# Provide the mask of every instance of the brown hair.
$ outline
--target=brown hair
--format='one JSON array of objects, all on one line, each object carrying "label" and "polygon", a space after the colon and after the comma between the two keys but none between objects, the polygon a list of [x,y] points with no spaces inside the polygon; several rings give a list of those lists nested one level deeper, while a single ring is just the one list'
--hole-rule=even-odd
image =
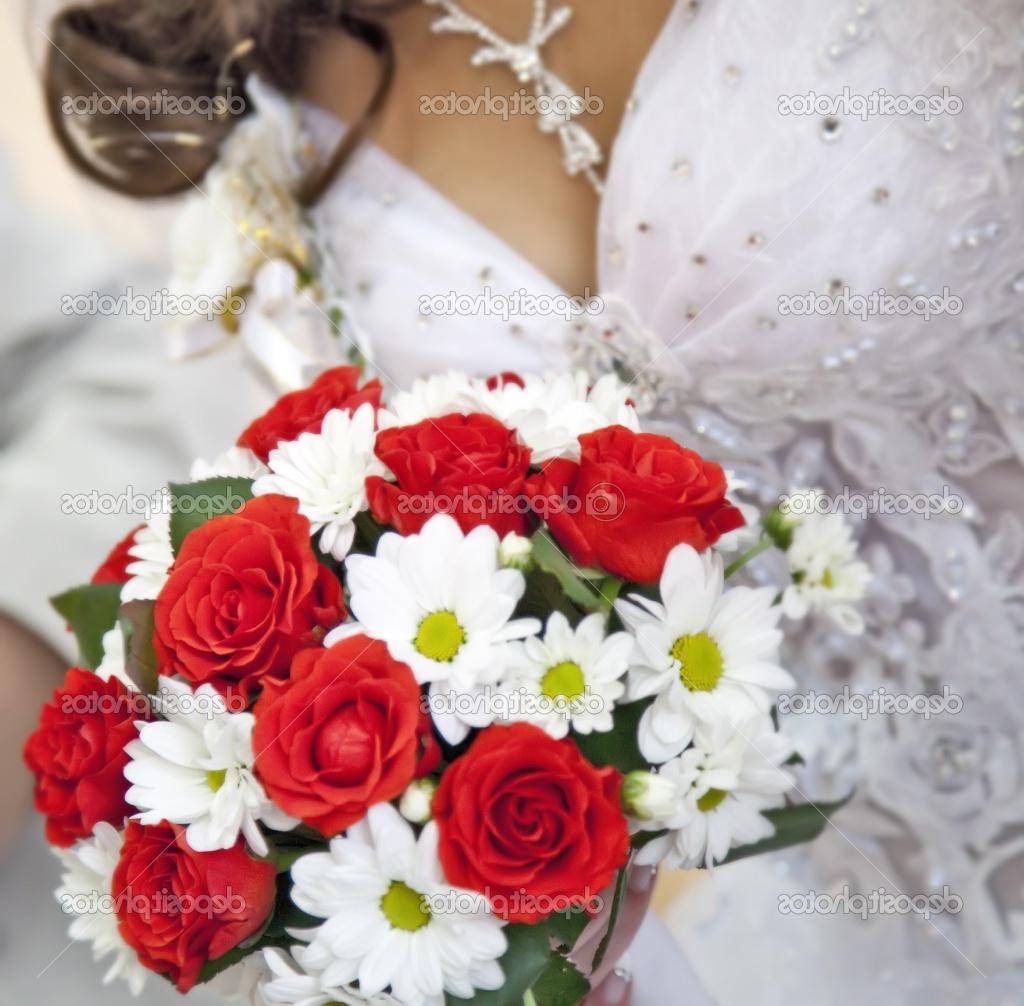
[{"label": "brown hair", "polygon": [[[72,162],[85,174],[106,187],[130,196],[147,197],[170,195],[198,183],[215,160],[219,144],[241,118],[234,106],[239,100],[247,109],[244,80],[253,70],[285,93],[295,93],[309,47],[326,28],[338,27],[366,43],[377,55],[380,68],[376,91],[363,117],[353,125],[332,155],[307,180],[300,197],[307,203],[315,202],[374,123],[388,93],[393,75],[393,57],[389,34],[377,18],[403,5],[403,0],[109,0],[94,4],[73,6],[59,13],[53,21],[44,74],[47,111],[56,137]],[[117,102],[118,115],[68,110],[86,98]]]}]

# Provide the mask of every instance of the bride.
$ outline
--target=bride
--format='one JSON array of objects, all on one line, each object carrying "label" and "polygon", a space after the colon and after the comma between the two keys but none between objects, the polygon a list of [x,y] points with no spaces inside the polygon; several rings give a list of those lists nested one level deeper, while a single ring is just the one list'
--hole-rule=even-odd
[{"label": "bride", "polygon": [[[1018,0],[794,0],[784,4],[734,0],[589,0],[564,13],[539,0],[354,3],[337,0],[122,0],[65,10],[48,30],[47,95],[59,140],[92,179],[136,197],[189,193],[174,239],[174,291],[182,297],[247,292],[247,308],[230,327],[177,319],[169,347],[210,391],[195,406],[208,429],[238,429],[260,387],[294,387],[357,348],[393,387],[453,366],[472,371],[614,369],[633,383],[640,408],[733,468],[739,490],[765,504],[800,486],[821,486],[827,503],[850,514],[874,568],[863,633],[853,639],[822,616],[789,659],[805,688],[825,698],[853,694],[957,695],[962,709],[927,718],[904,714],[794,713],[785,718],[806,759],[801,785],[813,795],[858,785],[857,797],[810,854],[718,871],[697,920],[681,909],[691,964],[720,1001],[774,1003],[812,987],[828,1002],[908,1002],[967,993],[974,1002],[1013,1002],[1013,969],[1023,963],[1024,765],[1018,679],[1024,642],[1024,231],[1024,30]],[[778,913],[778,892],[836,891],[845,884],[856,891],[959,895],[963,911],[940,918],[797,918]],[[128,92],[156,101],[157,114],[89,114],[86,96]],[[661,967],[636,944],[637,998]],[[218,115],[165,98],[219,95]],[[622,997],[624,970],[594,996]],[[751,968],[729,967],[740,934]],[[2,604],[15,620],[25,601],[4,595]],[[69,447],[88,452],[87,430]],[[7,625],[19,645],[42,649]]]}]

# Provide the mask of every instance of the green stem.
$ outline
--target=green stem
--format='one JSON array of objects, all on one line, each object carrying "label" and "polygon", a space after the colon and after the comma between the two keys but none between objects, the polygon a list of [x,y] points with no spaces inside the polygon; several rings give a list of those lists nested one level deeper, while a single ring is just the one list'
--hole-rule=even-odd
[{"label": "green stem", "polygon": [[773,541],[769,536],[764,536],[757,544],[725,568],[724,576],[726,580],[754,559],[775,545]]},{"label": "green stem", "polygon": [[531,990],[527,990],[523,996],[523,1006],[537,1006],[537,1001]]}]

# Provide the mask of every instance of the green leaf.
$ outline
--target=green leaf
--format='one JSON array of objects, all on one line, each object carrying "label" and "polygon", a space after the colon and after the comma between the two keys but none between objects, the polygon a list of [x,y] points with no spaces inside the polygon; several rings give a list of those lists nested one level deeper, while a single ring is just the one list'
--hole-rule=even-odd
[{"label": "green leaf", "polygon": [[565,555],[545,528],[541,528],[531,538],[534,560],[539,568],[555,577],[569,598],[589,611],[605,610],[610,607],[610,603],[604,601],[600,592],[591,586],[583,574],[592,572],[581,570]]},{"label": "green leaf", "polygon": [[118,615],[118,620],[125,639],[126,673],[140,691],[145,694],[156,693],[158,680],[158,667],[152,640],[154,629],[153,615],[155,606],[153,601],[137,600],[121,605]]},{"label": "green leaf", "polygon": [[667,830],[664,829],[656,831],[642,831],[638,832],[632,836],[630,844],[632,849],[637,850],[641,849],[652,841],[662,837],[667,834]]},{"label": "green leaf", "polygon": [[619,870],[615,885],[612,905],[610,910],[607,930],[602,938],[594,955],[591,967],[591,972],[597,972],[606,954],[612,939],[622,904],[625,898],[628,887],[628,861],[627,864]]},{"label": "green leaf", "polygon": [[577,746],[587,760],[598,767],[613,766],[623,773],[648,769],[649,764],[640,752],[638,745],[638,730],[640,718],[653,700],[646,699],[618,706],[613,713],[614,729],[605,733],[593,732],[587,735],[572,735]]},{"label": "green leaf", "polygon": [[546,970],[555,955],[550,947],[548,927],[544,924],[533,925],[516,924],[505,927],[504,931],[508,942],[508,949],[499,961],[507,979],[501,989],[490,991],[477,991],[471,1000],[446,994],[446,1006],[465,1006],[468,1002],[475,1006],[522,1006],[523,997]]},{"label": "green leaf", "polygon": [[549,916],[546,923],[551,934],[558,942],[561,947],[572,949],[575,945],[580,935],[592,918],[583,907],[577,906],[567,912],[559,912]]},{"label": "green leaf", "polygon": [[571,962],[564,958],[555,957],[550,963],[531,990],[537,1006],[575,1006],[582,1001],[590,991],[590,983]]},{"label": "green leaf", "polygon": [[87,669],[96,670],[103,657],[102,636],[117,624],[121,583],[103,583],[79,586],[50,599],[51,604],[70,626],[77,639],[81,664]]},{"label": "green leaf", "polygon": [[526,576],[526,583],[523,596],[516,609],[516,617],[535,617],[546,623],[548,616],[554,611],[560,611],[574,626],[581,618],[580,612],[567,595],[557,578],[536,566]]},{"label": "green leaf", "polygon": [[852,798],[852,793],[844,799],[830,803],[793,805],[763,812],[775,827],[775,835],[759,842],[733,849],[719,866],[751,856],[778,850],[813,840],[821,834],[830,818]]},{"label": "green leaf", "polygon": [[172,550],[177,555],[188,533],[216,517],[236,512],[252,497],[252,479],[219,477],[188,484],[170,484],[172,510],[170,521]]},{"label": "green leaf", "polygon": [[354,521],[357,532],[354,551],[371,555],[375,554],[379,540],[385,532],[385,528],[380,525],[369,512],[365,511],[357,514]]}]

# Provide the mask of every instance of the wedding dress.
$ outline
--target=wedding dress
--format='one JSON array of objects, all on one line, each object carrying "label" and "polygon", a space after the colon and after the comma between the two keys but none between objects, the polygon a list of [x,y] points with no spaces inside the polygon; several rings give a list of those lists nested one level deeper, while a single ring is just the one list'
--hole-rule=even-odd
[{"label": "wedding dress", "polygon": [[[833,798],[855,783],[858,795],[812,848],[726,867],[674,909],[689,959],[713,998],[726,1003],[827,1002],[1020,1002],[1024,985],[1024,752],[1020,675],[1024,638],[1024,23],[1018,0],[788,0],[679,0],[643,66],[609,161],[599,220],[599,304],[574,319],[505,310],[500,299],[524,290],[534,297],[565,298],[556,283],[379,147],[366,143],[314,212],[338,294],[385,384],[398,385],[451,366],[477,372],[611,367],[636,380],[637,400],[650,419],[729,467],[763,506],[797,486],[820,486],[829,494],[940,494],[963,501],[954,514],[850,517],[876,572],[859,638],[815,622],[788,657],[803,686],[820,694],[877,689],[912,695],[948,688],[963,699],[963,711],[934,717],[794,715],[785,718],[806,759],[799,786],[811,798]],[[837,891],[929,893],[947,888],[964,901],[958,915],[874,917],[781,915],[780,894]],[[963,100],[957,113],[863,117],[851,109],[803,115],[781,113],[785,97],[843,94],[950,95]],[[932,317],[781,312],[782,299],[848,293],[942,297]],[[253,411],[251,396],[195,397],[196,415],[210,418],[210,437],[190,428],[188,446],[212,456]],[[259,109],[291,143],[295,108],[259,87]],[[322,112],[302,109],[303,128],[325,149],[342,128]],[[228,371],[225,352],[191,363],[211,390]],[[437,311],[444,298],[461,297],[459,314]]]}]

